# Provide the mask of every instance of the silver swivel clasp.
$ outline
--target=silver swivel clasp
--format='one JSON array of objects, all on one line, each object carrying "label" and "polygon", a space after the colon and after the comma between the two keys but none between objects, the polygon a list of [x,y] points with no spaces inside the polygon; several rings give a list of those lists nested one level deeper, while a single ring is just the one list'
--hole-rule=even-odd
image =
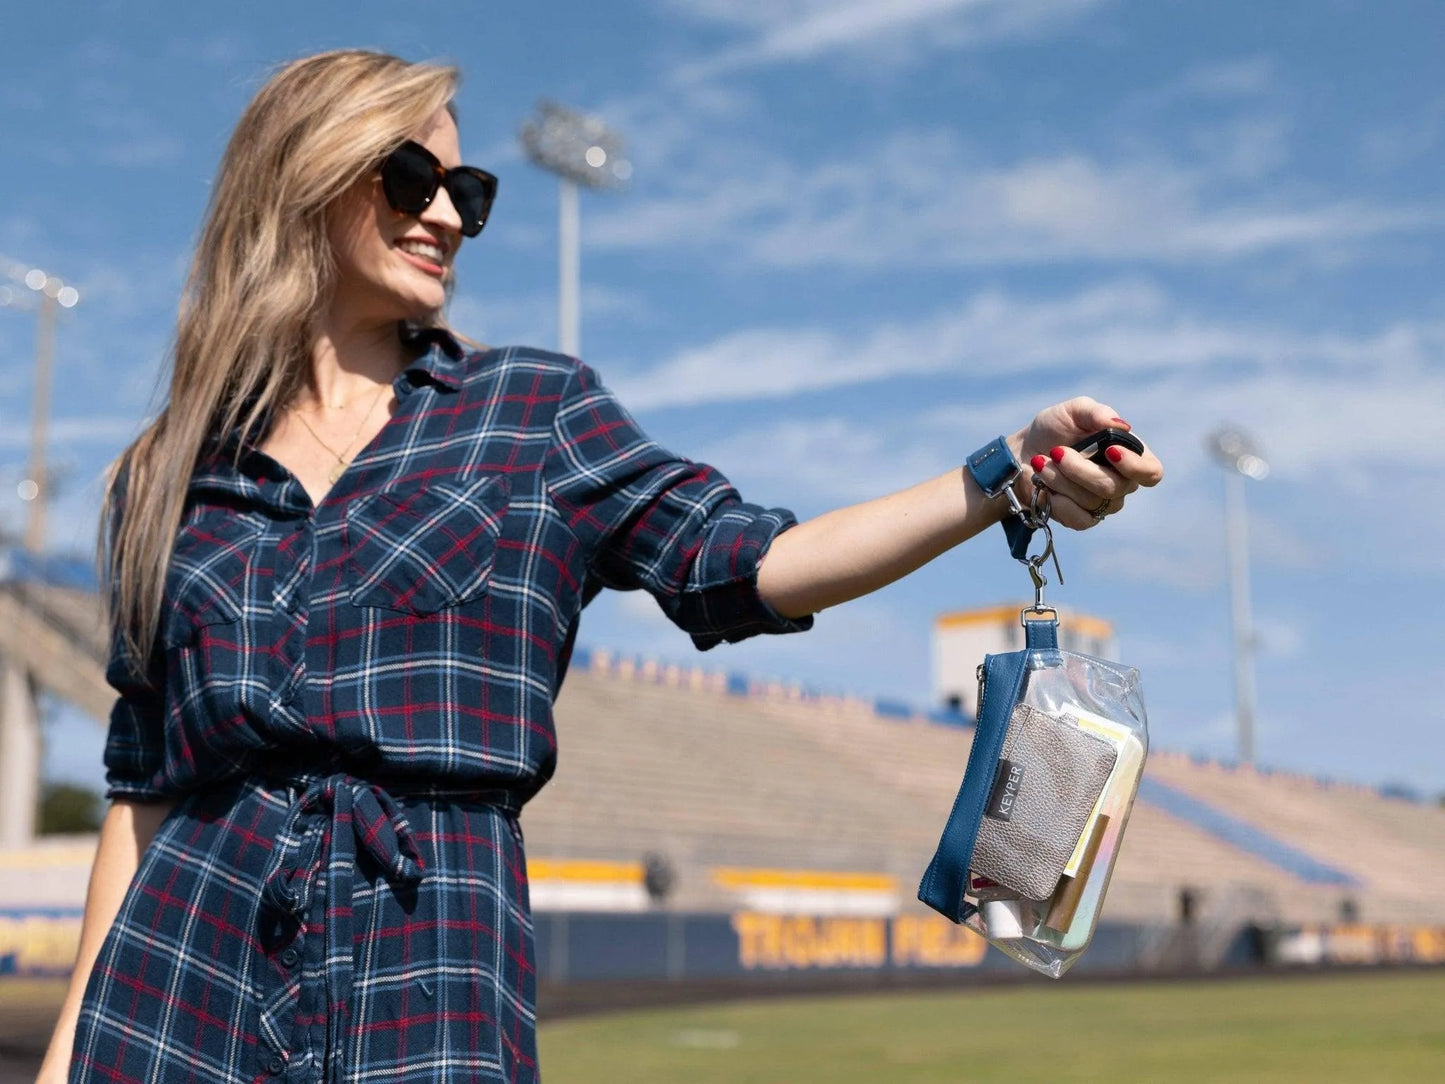
[{"label": "silver swivel clasp", "polygon": [[1019,560],[1028,568],[1034,591],[1034,604],[1026,611],[1039,612],[1052,610],[1045,602],[1045,588],[1048,582],[1043,569],[1046,562],[1052,561],[1059,585],[1065,583],[1055,548],[1050,523],[1050,491],[1036,481],[1029,508],[1019,512],[1028,527],[1036,532],[1035,538],[1042,536],[1044,543],[1037,554],[1028,554]]}]

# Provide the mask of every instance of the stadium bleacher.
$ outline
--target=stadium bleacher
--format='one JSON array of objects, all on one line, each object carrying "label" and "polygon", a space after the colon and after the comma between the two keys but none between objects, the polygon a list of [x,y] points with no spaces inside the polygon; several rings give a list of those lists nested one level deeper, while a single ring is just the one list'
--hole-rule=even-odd
[{"label": "stadium bleacher", "polygon": [[[915,908],[913,892],[953,800],[973,733],[967,726],[859,698],[816,695],[786,685],[579,650],[556,709],[560,752],[557,776],[522,813],[538,909],[633,910],[655,905],[645,890],[643,863],[661,860],[672,875],[665,906],[686,911],[731,911],[771,899],[820,913],[868,913]],[[1372,923],[1445,921],[1445,809],[1381,795],[1370,788],[1217,764],[1159,750],[1152,752],[1111,887],[1104,917],[1127,922],[1174,922],[1186,891],[1203,913],[1264,922],[1320,923],[1351,915]],[[83,898],[93,839],[44,840],[28,851],[0,853],[0,908],[78,908]]]},{"label": "stadium bleacher", "polygon": [[[638,859],[644,854],[662,854],[679,872],[670,905],[697,910],[737,905],[708,870],[739,865],[877,874],[899,884],[899,907],[906,907],[952,802],[968,751],[972,730],[859,699],[813,695],[780,685],[586,652],[580,653],[557,706],[560,758],[558,775],[522,815],[531,854],[556,858]],[[1260,921],[1329,922],[1346,912],[1378,922],[1445,919],[1445,809],[1383,797],[1368,788],[1223,766],[1158,751],[1152,756],[1116,870],[1106,915],[1128,921],[1174,921],[1183,889],[1204,907],[1229,905]]]}]

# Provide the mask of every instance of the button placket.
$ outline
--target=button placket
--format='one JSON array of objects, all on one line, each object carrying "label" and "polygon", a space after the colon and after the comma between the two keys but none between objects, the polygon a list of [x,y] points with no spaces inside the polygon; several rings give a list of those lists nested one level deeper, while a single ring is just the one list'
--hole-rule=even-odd
[{"label": "button placket", "polygon": [[283,526],[274,551],[276,568],[273,595],[272,647],[273,687],[271,710],[278,725],[297,731],[306,730],[306,715],[303,704],[303,695],[306,679],[306,637],[308,624],[309,596],[314,565],[313,534],[309,516]]}]

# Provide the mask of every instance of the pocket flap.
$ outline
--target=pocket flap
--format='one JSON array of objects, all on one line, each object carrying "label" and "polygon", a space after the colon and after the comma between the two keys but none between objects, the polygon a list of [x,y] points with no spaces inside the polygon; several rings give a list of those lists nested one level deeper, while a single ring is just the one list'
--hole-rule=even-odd
[{"label": "pocket flap", "polygon": [[162,617],[162,642],[164,647],[176,647],[190,640],[198,628],[240,620],[247,600],[255,543],[262,533],[257,525],[239,520],[229,514],[209,514],[180,530],[167,572],[164,611]]},{"label": "pocket flap", "polygon": [[352,603],[426,615],[473,599],[482,594],[490,577],[495,550],[509,498],[509,487],[504,476],[489,476],[472,480],[436,481],[419,488],[383,490],[357,500],[348,507],[345,520],[347,558],[353,578]]}]

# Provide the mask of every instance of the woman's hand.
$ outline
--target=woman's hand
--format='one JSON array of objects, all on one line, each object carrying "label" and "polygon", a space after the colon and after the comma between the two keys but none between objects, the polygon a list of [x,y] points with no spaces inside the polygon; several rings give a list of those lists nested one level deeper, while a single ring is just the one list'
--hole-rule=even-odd
[{"label": "woman's hand", "polygon": [[1088,529],[1121,509],[1126,498],[1141,486],[1156,486],[1163,476],[1162,463],[1146,448],[1142,456],[1120,446],[1108,449],[1109,469],[1095,464],[1071,447],[1074,443],[1105,428],[1130,429],[1129,423],[1118,417],[1112,408],[1084,396],[1046,408],[1008,441],[1024,467],[1014,490],[1025,507],[1032,498],[1035,476],[1051,493],[1051,521],[1076,530]]}]

